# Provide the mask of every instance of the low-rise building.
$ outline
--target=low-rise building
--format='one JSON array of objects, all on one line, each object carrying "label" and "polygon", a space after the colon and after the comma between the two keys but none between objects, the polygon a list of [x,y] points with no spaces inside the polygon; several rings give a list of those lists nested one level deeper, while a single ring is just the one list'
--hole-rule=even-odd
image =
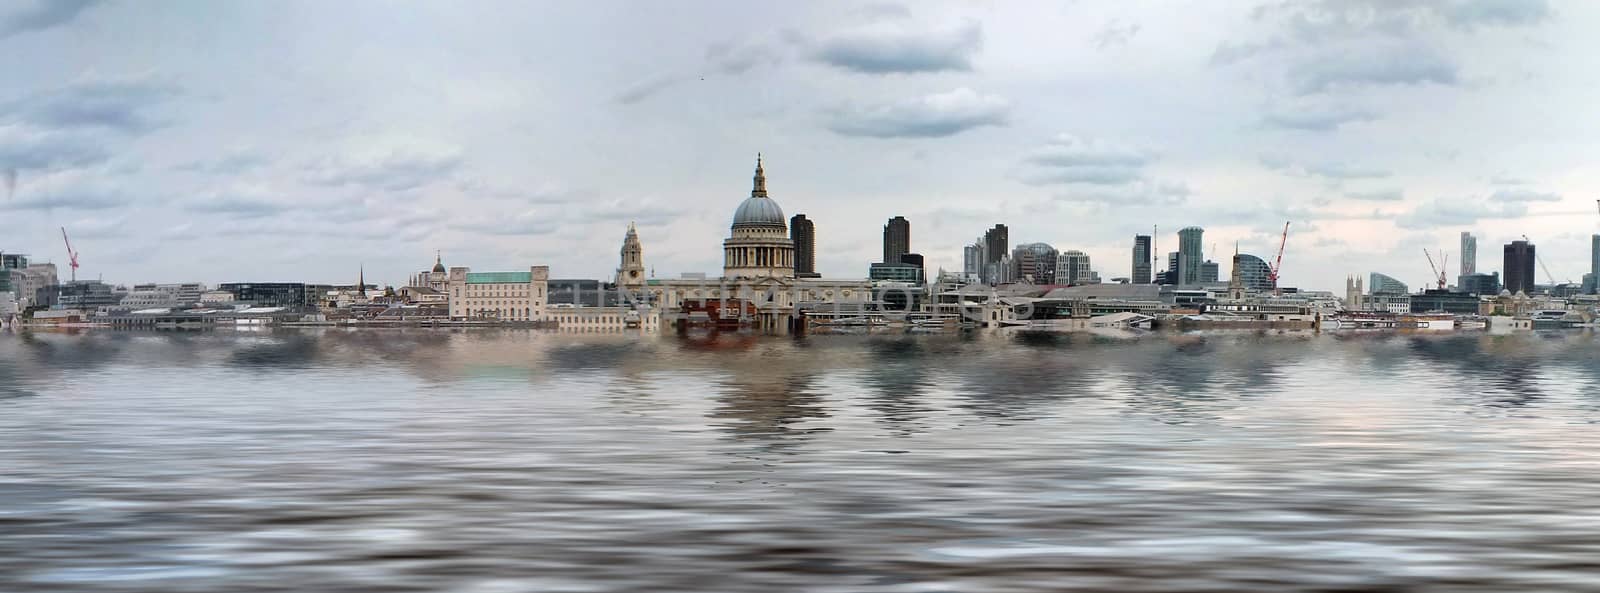
[{"label": "low-rise building", "polygon": [[28,264],[27,267],[9,270],[10,287],[19,308],[42,307],[50,307],[54,305],[58,294],[58,278],[55,265],[51,263],[44,264]]},{"label": "low-rise building", "polygon": [[65,283],[60,285],[57,301],[57,308],[90,311],[96,311],[105,307],[116,307],[120,302],[122,296],[117,294],[111,285],[96,280],[78,280]]},{"label": "low-rise building", "polygon": [[[130,292],[121,299],[119,306],[124,308],[135,309],[168,308],[178,306],[180,302],[177,293],[158,290],[139,290],[136,284],[136,289]],[[198,294],[195,301],[198,302]]]},{"label": "low-rise building", "polygon": [[219,285],[219,290],[231,293],[233,301],[244,303],[257,307],[298,307],[315,306],[321,293],[325,289],[320,286],[301,283],[276,282],[264,283],[224,283]]},{"label": "low-rise building", "polygon": [[532,266],[526,271],[490,272],[472,272],[466,267],[452,267],[449,271],[448,288],[450,315],[452,319],[491,319],[503,321],[536,322],[546,320],[548,266]]},{"label": "low-rise building", "polygon": [[869,279],[873,281],[886,281],[918,284],[922,283],[923,273],[922,267],[912,264],[900,262],[891,263],[875,262],[870,265],[869,274]]},{"label": "low-rise building", "polygon": [[587,307],[567,305],[556,305],[546,310],[547,319],[560,331],[581,333],[618,331],[636,329],[647,332],[658,332],[662,321],[659,311],[650,307]]},{"label": "low-rise building", "polygon": [[1383,311],[1400,314],[1410,313],[1412,309],[1412,295],[1402,293],[1380,293],[1369,294],[1365,299],[1364,306],[1367,311]]},{"label": "low-rise building", "polygon": [[171,294],[175,302],[180,305],[192,305],[200,302],[201,295],[207,291],[208,287],[204,283],[190,282],[188,283],[155,283],[135,284],[130,294],[142,292],[158,292]]},{"label": "low-rise building", "polygon": [[1437,289],[1428,289],[1419,294],[1411,295],[1410,307],[1409,312],[1416,313],[1423,313],[1441,311],[1449,313],[1464,315],[1475,315],[1480,313],[1480,297],[1474,294]]}]

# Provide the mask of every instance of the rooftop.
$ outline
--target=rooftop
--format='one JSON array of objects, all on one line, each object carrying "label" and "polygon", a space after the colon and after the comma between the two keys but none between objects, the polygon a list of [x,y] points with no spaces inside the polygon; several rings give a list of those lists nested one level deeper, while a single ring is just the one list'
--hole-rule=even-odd
[{"label": "rooftop", "polygon": [[533,274],[529,271],[521,272],[471,272],[466,275],[466,283],[472,284],[531,283]]}]

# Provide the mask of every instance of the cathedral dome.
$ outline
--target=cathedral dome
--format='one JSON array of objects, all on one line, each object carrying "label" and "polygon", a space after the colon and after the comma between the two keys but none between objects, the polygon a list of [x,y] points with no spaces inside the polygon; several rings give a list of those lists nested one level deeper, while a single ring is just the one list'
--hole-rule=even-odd
[{"label": "cathedral dome", "polygon": [[787,221],[779,205],[767,195],[764,171],[761,159],[758,154],[758,161],[755,173],[753,189],[749,198],[745,199],[735,211],[732,223],[733,228],[768,228],[787,229]]},{"label": "cathedral dome", "polygon": [[779,205],[772,199],[764,196],[758,197],[753,196],[743,201],[737,209],[733,218],[733,227],[773,226],[786,227],[786,219]]}]

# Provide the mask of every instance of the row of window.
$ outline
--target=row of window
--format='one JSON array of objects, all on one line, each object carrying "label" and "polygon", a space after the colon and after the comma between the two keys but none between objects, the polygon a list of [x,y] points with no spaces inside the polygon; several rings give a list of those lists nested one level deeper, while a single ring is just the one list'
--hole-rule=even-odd
[{"label": "row of window", "polygon": [[585,323],[616,324],[620,324],[624,322],[624,317],[616,315],[586,316],[570,315],[557,315],[550,318],[559,323],[570,323],[574,324]]},{"label": "row of window", "polygon": [[[536,285],[530,290],[527,284],[470,284],[466,286],[466,291],[469,296],[477,296],[481,297],[492,296],[498,297],[503,296],[532,296],[544,297],[544,285]],[[462,297],[462,292],[461,286],[456,286],[453,296]]]},{"label": "row of window", "polygon": [[[486,307],[509,306],[514,306],[525,302],[518,300],[497,300],[493,301],[473,300],[468,300],[464,302],[467,307]],[[536,301],[531,304],[537,308],[543,304],[539,301]]]}]

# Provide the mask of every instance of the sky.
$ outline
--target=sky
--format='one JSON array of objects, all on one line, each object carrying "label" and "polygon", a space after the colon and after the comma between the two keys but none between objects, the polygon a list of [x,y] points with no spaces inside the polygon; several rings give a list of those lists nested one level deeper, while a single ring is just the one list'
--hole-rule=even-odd
[{"label": "sky", "polygon": [[629,222],[637,223],[648,267],[659,277],[718,271],[733,209],[749,195],[755,156],[764,155],[770,193],[788,215],[803,213],[816,223],[818,269],[825,277],[860,278],[881,255],[882,224],[897,214],[911,220],[912,248],[933,268],[960,271],[963,248],[996,222],[1008,224],[1013,244],[1039,242],[1086,252],[1103,278],[1129,274],[1133,236],[1155,230],[1158,252],[1175,250],[1179,227],[1202,226],[1206,252],[1227,270],[1234,247],[1270,260],[1289,221],[1281,284],[1342,292],[1344,277],[1382,271],[1418,288],[1432,277],[1423,249],[1445,255],[1453,282],[1462,230],[1479,235],[1479,271],[1499,271],[1502,244],[1528,234],[1556,280],[1578,280],[1589,268],[1590,235],[1600,230],[1600,174],[1593,166],[1600,129],[1599,2],[1488,0],[937,2],[324,2],[0,0],[0,214],[6,221],[0,249],[64,265],[63,226],[80,254],[80,276],[115,282],[352,281],[363,267],[369,281],[400,285],[442,253],[445,265],[498,271],[549,264],[554,278],[610,278]]}]

